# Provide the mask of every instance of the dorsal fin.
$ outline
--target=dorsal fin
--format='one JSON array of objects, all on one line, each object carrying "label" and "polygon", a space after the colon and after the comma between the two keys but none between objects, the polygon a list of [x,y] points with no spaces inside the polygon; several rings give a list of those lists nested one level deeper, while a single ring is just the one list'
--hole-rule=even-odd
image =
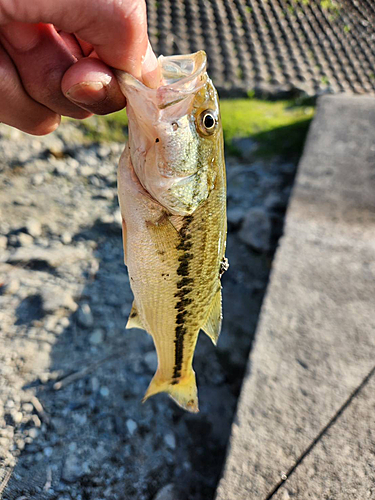
[{"label": "dorsal fin", "polygon": [[205,324],[201,327],[203,331],[207,334],[216,346],[221,329],[222,317],[222,311],[221,288],[219,288],[214,297],[211,303],[208,316]]}]

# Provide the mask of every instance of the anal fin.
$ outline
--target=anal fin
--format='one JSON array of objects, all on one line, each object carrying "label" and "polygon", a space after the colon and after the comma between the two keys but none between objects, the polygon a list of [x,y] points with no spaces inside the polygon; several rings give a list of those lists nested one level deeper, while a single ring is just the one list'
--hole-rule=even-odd
[{"label": "anal fin", "polygon": [[172,380],[163,380],[158,369],[156,372],[147,390],[142,402],[145,402],[150,397],[161,392],[166,392],[179,406],[188,411],[194,413],[199,412],[197,390],[195,374],[194,370],[192,369],[187,374],[176,381]]},{"label": "anal fin", "polygon": [[126,325],[126,329],[137,328],[146,330],[145,329],[143,325],[136,306],[135,302],[133,302],[131,311]]},{"label": "anal fin", "polygon": [[210,305],[209,312],[206,322],[201,328],[210,338],[215,346],[217,343],[217,341],[220,334],[222,321],[222,309],[221,288],[219,288],[214,297]]}]

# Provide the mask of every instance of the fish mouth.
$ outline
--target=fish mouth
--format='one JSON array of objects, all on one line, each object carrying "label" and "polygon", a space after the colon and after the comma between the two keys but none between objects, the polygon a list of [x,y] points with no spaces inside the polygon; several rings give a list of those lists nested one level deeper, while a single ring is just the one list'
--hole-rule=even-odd
[{"label": "fish mouth", "polygon": [[[159,56],[158,60],[161,71],[163,86],[167,86],[170,88],[175,88],[179,90],[195,90],[195,86],[198,82],[201,86],[205,83],[201,83],[204,79],[204,75],[206,71],[207,61],[206,53],[202,50],[195,53],[185,55],[167,56]],[[193,89],[190,88],[193,84]]]},{"label": "fish mouth", "polygon": [[207,80],[207,75],[206,71],[207,63],[207,57],[205,52],[202,50],[195,53],[185,55],[163,56],[159,56],[158,61],[161,76],[160,81],[160,85],[155,89],[149,88],[130,74],[119,70],[115,71],[120,87],[125,96],[130,99],[136,94],[141,94],[148,100],[154,102],[159,109],[164,109],[185,99],[195,93],[204,86]]}]

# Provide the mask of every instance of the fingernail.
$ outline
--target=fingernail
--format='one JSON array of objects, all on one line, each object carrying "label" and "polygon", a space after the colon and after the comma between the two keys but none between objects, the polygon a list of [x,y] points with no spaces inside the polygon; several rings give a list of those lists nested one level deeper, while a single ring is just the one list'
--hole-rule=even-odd
[{"label": "fingernail", "polygon": [[66,96],[71,100],[78,104],[87,105],[93,105],[103,101],[107,96],[107,92],[106,87],[102,82],[96,81],[98,82],[82,82],[77,84],[72,87],[66,92]]},{"label": "fingernail", "polygon": [[142,79],[145,84],[146,85],[152,88],[157,88],[159,84],[160,80],[160,71],[157,58],[155,54],[152,49],[150,42],[148,42],[148,46],[143,60],[142,67]]}]

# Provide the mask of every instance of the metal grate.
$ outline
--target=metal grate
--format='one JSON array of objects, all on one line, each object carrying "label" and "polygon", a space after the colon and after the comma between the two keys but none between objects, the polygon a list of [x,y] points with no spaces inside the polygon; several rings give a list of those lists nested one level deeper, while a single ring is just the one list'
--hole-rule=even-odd
[{"label": "metal grate", "polygon": [[248,0],[147,0],[150,39],[156,52],[165,55],[193,52],[203,48],[208,54],[210,74],[219,90],[230,94],[245,93],[253,90],[259,93],[274,94],[299,90],[315,95],[324,92],[375,93],[375,3],[371,0]]}]

